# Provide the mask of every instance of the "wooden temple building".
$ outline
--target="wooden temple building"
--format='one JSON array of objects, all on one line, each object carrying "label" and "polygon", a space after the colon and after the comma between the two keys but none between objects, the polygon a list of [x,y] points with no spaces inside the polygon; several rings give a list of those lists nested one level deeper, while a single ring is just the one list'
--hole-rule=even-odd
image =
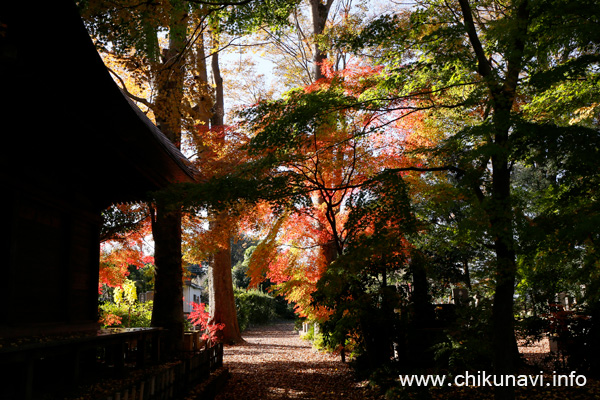
[{"label": "wooden temple building", "polygon": [[50,398],[39,386],[54,382],[47,375],[56,374],[67,382],[76,381],[83,372],[86,357],[93,362],[100,349],[107,360],[116,348],[117,360],[111,365],[117,369],[123,366],[123,346],[135,343],[138,365],[157,357],[156,330],[99,337],[83,335],[98,330],[99,236],[102,210],[114,203],[143,200],[151,192],[177,182],[194,182],[194,171],[185,157],[122,92],[112,79],[98,54],[72,0],[38,2],[0,1],[0,203],[2,231],[0,267],[0,399]]}]

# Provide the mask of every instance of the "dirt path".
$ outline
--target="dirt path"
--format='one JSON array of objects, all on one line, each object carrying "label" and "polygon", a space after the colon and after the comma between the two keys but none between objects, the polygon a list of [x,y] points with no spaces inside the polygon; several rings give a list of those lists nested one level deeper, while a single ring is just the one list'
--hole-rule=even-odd
[{"label": "dirt path", "polygon": [[224,364],[230,371],[232,376],[224,390],[217,396],[216,400],[273,399],[354,399],[366,400],[375,398],[364,383],[354,382],[350,367],[339,360],[339,356],[324,354],[312,349],[311,344],[301,339],[293,329],[293,323],[285,322],[250,329],[242,334],[247,344],[236,346],[226,346],[224,353]]}]

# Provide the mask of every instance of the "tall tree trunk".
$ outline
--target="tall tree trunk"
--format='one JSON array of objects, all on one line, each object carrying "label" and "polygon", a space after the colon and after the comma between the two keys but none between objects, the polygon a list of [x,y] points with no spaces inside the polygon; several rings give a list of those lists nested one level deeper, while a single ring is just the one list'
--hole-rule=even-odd
[{"label": "tall tree trunk", "polygon": [[[311,11],[311,15],[313,31],[313,40],[315,36],[320,35],[323,33],[331,6],[333,4],[333,0],[325,0],[325,4],[320,0],[309,0]],[[324,77],[322,73],[322,66],[327,57],[326,53],[321,50],[315,40],[313,44],[313,81],[317,81]]]},{"label": "tall tree trunk", "polygon": [[[316,36],[321,35],[325,28],[328,16],[333,0],[325,0],[324,4],[322,0],[309,0],[311,11],[311,16],[313,40],[313,82],[323,78],[322,67],[323,62],[327,59],[327,54],[321,50],[316,41]],[[332,234],[330,241],[321,244],[320,250],[327,266],[331,263],[336,260],[341,253],[340,244]],[[335,210],[331,209],[331,204],[327,204],[327,218],[333,233],[336,229],[335,222]],[[317,208],[321,208],[326,202],[323,193],[320,193],[315,204]],[[327,227],[323,224],[318,228],[326,232]]]},{"label": "tall tree trunk", "polygon": [[155,259],[156,269],[154,303],[152,315],[152,326],[162,327],[166,329],[166,336],[164,353],[169,357],[175,355],[183,349],[184,316],[183,311],[183,283],[181,244],[181,212],[177,210],[169,210],[168,205],[158,201],[152,219],[152,227],[155,246]]},{"label": "tall tree trunk", "polygon": [[[522,0],[515,2],[512,16],[513,22],[508,33],[512,41],[505,54],[506,60],[506,70],[502,79],[493,71],[492,63],[488,59],[478,36],[470,5],[468,0],[459,0],[466,31],[477,61],[477,71],[485,80],[489,90],[492,113],[492,143],[495,149],[492,159],[492,186],[491,195],[485,207],[490,223],[490,233],[496,255],[496,268],[495,273],[496,283],[492,316],[494,373],[499,374],[516,374],[518,350],[514,330],[513,306],[514,302],[514,287],[516,276],[516,261],[513,222],[514,218],[511,201],[510,135],[511,123],[511,112],[515,102],[520,73],[523,67],[524,41],[526,36],[529,19],[529,7],[528,0]],[[514,387],[508,386],[496,386],[495,391],[495,400],[511,400],[515,398]]]},{"label": "tall tree trunk", "polygon": [[[156,206],[152,226],[155,245],[155,262],[156,266],[154,306],[152,316],[152,325],[166,328],[166,353],[168,357],[183,349],[184,316],[183,311],[183,283],[181,237],[181,210],[158,199]],[[176,146],[180,147],[181,139],[181,115],[180,110],[183,93],[183,84],[184,68],[182,53],[186,39],[187,15],[183,8],[175,8],[171,17],[171,23],[169,31],[169,48],[163,54],[163,64],[157,78],[157,96],[155,114],[158,127]]]},{"label": "tall tree trunk", "polygon": [[[205,27],[201,27],[203,32],[199,35],[195,45],[196,55],[196,61],[194,71],[195,78],[200,82],[200,89],[196,103],[192,110],[196,112],[195,116],[203,126],[209,128],[210,119],[214,112],[213,107],[214,105],[212,97],[210,96],[211,86],[208,80],[208,69],[207,67],[204,34]],[[199,9],[199,19],[201,20],[205,17],[205,12]],[[203,143],[196,143],[201,147]]]},{"label": "tall tree trunk", "polygon": [[[230,240],[231,228],[228,221],[228,213],[224,211],[215,215],[211,230],[218,232],[224,231],[227,235],[218,235],[224,238],[217,251],[212,257],[209,267],[209,302],[211,319],[212,323],[221,323],[226,326],[220,333],[220,339],[226,343],[239,343],[244,342],[239,327],[233,289]],[[211,129],[221,129],[224,124],[224,104],[223,81],[220,71],[218,53],[214,52],[211,59],[211,64],[215,86],[215,99],[214,112],[211,121]],[[214,42],[212,47],[216,47]]]},{"label": "tall tree trunk", "polygon": [[426,262],[424,256],[419,251],[415,251],[411,254],[410,269],[413,280],[413,284],[410,299],[414,307],[414,312],[413,323],[416,328],[429,328],[435,317],[434,314],[434,310],[431,301],[431,297],[429,293],[429,284],[427,279]]},{"label": "tall tree trunk", "polygon": [[[495,143],[501,150],[492,156],[492,190],[490,203],[487,208],[496,256],[496,282],[492,314],[494,369],[496,374],[505,375],[516,373],[518,351],[514,329],[514,316],[513,312],[514,298],[514,288],[516,276],[516,261],[513,232],[513,214],[510,191],[511,177],[507,151],[510,114],[509,110],[503,110],[499,106],[495,111],[494,119],[496,128]],[[514,387],[495,387],[497,400],[514,399]]]},{"label": "tall tree trunk", "polygon": [[[233,290],[233,283],[231,269],[231,248],[228,234],[227,239],[220,243],[219,249],[212,257],[209,267],[209,300],[211,323],[223,323],[226,327],[219,333],[221,342],[232,344],[244,342],[240,330],[237,318],[237,312]],[[211,229],[216,231],[225,230],[229,231],[226,212],[216,216],[216,221],[212,224]]]},{"label": "tall tree trunk", "polygon": [[[219,58],[219,52],[214,51],[211,57],[211,66],[215,88],[215,97],[214,112],[211,121],[211,127],[223,127],[224,123],[224,95],[223,80],[220,69]],[[213,49],[216,49],[218,45],[216,38],[213,35]]]}]

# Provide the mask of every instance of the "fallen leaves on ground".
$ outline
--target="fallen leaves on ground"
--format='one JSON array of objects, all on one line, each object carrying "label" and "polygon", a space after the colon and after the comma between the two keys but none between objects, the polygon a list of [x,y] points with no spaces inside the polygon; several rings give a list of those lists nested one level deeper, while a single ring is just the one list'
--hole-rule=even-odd
[{"label": "fallen leaves on ground", "polygon": [[320,352],[312,348],[310,342],[302,340],[293,328],[293,323],[285,322],[250,329],[242,334],[247,343],[234,346],[226,346],[224,352],[224,365],[229,369],[232,376],[223,391],[217,396],[215,400],[229,400],[262,399],[266,400],[283,399],[355,399],[366,400],[378,398],[365,382],[356,382],[348,365],[341,362],[338,356]]},{"label": "fallen leaves on ground", "polygon": [[[293,329],[293,323],[278,323],[273,325],[256,327],[247,331],[243,335],[246,343],[235,346],[226,346],[224,352],[224,363],[231,373],[231,377],[227,385],[215,400],[244,400],[255,399],[268,400],[291,399],[317,399],[321,400],[348,399],[373,400],[381,398],[368,386],[367,382],[355,382],[350,366],[339,361],[339,357],[314,350],[310,343],[301,339]],[[539,400],[551,399],[572,400],[600,399],[600,382],[591,379],[583,386],[552,386],[552,372],[551,365],[547,360],[549,349],[546,341],[519,348],[530,366],[524,374],[540,374],[540,367],[544,370],[544,386],[516,387],[516,399]],[[494,387],[445,386],[424,388],[426,390],[400,390],[395,395],[388,393],[388,399],[413,399],[446,400],[471,399],[494,400]]]}]

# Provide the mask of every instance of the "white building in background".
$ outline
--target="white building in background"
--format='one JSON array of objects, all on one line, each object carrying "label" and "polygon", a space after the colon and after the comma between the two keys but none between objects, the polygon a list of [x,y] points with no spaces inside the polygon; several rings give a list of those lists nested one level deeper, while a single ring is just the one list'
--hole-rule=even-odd
[{"label": "white building in background", "polygon": [[[183,311],[186,316],[193,310],[191,303],[203,303],[203,291],[205,290],[202,286],[202,281],[205,277],[207,273],[207,267],[205,266],[195,264],[186,266],[187,272],[183,287]],[[154,301],[154,291],[148,291],[146,292],[142,292],[138,294],[138,301],[141,302]],[[206,304],[208,295],[204,292],[204,302]]]},{"label": "white building in background", "polygon": [[[196,277],[190,280],[186,280],[183,287],[183,308],[184,314],[190,313],[193,309],[191,303],[201,303],[202,287],[200,283],[200,279],[197,275]],[[154,298],[154,291],[148,291],[138,294],[138,300],[143,303],[143,302],[152,301]]]},{"label": "white building in background", "polygon": [[184,314],[188,314],[193,310],[191,303],[201,303],[202,288],[200,284],[200,280],[199,275],[190,280],[186,280],[183,287],[183,292],[184,302],[183,306]]}]

